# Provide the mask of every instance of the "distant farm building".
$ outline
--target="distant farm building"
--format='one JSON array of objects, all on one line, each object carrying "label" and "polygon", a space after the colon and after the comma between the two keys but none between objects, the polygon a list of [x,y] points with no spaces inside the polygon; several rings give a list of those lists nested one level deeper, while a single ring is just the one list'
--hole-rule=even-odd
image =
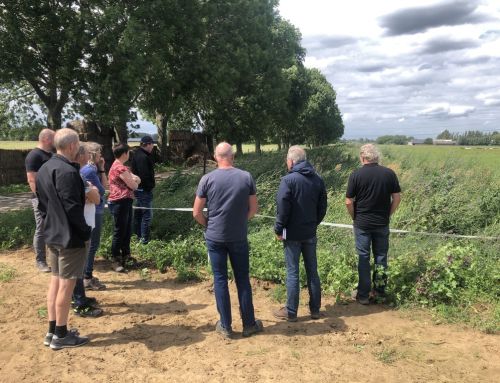
[{"label": "distant farm building", "polygon": [[410,141],[409,140],[408,145],[412,146],[415,145],[424,145],[425,143],[425,139],[414,139]]},{"label": "distant farm building", "polygon": [[449,139],[434,139],[433,141],[433,145],[456,145],[457,143],[456,141]]}]

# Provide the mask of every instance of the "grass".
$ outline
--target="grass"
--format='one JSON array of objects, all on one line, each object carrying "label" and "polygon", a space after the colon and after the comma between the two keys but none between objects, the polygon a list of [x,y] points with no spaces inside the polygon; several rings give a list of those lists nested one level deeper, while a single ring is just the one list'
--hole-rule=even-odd
[{"label": "grass", "polygon": [[24,192],[28,192],[31,190],[28,184],[22,183],[24,184],[14,184],[2,186],[0,186],[0,195],[6,195]]},{"label": "grass", "polygon": [[396,349],[383,347],[381,351],[374,352],[374,357],[375,355],[376,359],[385,364],[392,364],[402,357],[401,356],[397,351]]},{"label": "grass", "polygon": [[46,318],[48,314],[47,307],[43,306],[37,309],[37,314],[40,319],[42,319]]},{"label": "grass", "polygon": [[0,141],[0,149],[13,150],[24,150],[31,149],[35,148],[38,144],[38,142],[36,141]]},{"label": "grass", "polygon": [[3,263],[0,263],[0,282],[4,283],[9,282],[16,277],[16,270],[13,268]]}]

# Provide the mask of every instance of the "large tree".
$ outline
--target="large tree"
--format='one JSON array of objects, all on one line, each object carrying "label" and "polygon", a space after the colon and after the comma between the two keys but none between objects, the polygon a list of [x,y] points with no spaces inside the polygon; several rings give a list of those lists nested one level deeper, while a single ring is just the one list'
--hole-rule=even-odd
[{"label": "large tree", "polygon": [[61,2],[50,0],[5,0],[0,2],[0,82],[6,84],[18,84],[27,83],[36,93],[41,102],[47,109],[47,126],[56,129],[61,126],[63,109],[75,91],[81,87],[84,80],[85,62],[92,49],[92,43],[96,33],[95,23],[101,16],[100,7],[107,2],[94,0]]}]

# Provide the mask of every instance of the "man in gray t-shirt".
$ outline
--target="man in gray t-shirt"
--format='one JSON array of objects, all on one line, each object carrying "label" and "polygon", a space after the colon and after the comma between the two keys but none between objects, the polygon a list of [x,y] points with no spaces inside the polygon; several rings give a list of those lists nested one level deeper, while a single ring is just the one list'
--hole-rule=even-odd
[{"label": "man in gray t-shirt", "polygon": [[[262,322],[255,319],[249,275],[249,251],[247,237],[247,221],[255,215],[258,208],[255,183],[250,173],[233,167],[234,156],[231,145],[223,141],[216,147],[215,158],[219,168],[202,177],[198,186],[193,208],[193,216],[197,222],[206,227],[205,237],[214,278],[214,289],[217,307],[220,317],[215,330],[225,338],[231,338],[233,334],[230,299],[227,279],[227,261],[228,255],[233,271],[237,288],[241,315],[243,323],[243,336],[249,336],[263,330]],[[203,210],[206,205],[208,212],[207,217],[203,214]]]}]

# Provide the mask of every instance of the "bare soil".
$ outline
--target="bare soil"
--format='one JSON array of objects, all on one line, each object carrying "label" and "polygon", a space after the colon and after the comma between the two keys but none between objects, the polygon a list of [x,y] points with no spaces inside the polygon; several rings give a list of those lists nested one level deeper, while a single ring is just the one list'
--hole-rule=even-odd
[{"label": "bare soil", "polygon": [[[108,271],[107,261],[97,260],[96,274],[108,287],[106,291],[89,293],[100,301],[106,315],[96,319],[82,318],[70,314],[70,327],[77,327],[82,334],[91,336],[91,343],[81,348],[53,351],[42,344],[46,330],[45,297],[49,275],[40,273],[34,268],[34,256],[30,248],[13,252],[0,252],[0,262],[14,268],[17,274],[13,280],[0,283],[0,382],[290,382],[495,382],[500,375],[500,344],[498,336],[485,334],[458,326],[436,325],[425,313],[393,310],[384,305],[362,306],[354,302],[346,305],[335,304],[333,298],[325,297],[321,320],[313,321],[308,316],[306,297],[302,297],[298,323],[281,322],[273,318],[270,310],[278,305],[272,301],[268,284],[254,281],[254,303],[257,317],[263,320],[266,332],[249,338],[238,337],[230,341],[222,340],[213,330],[218,317],[209,280],[197,283],[177,283],[173,272],[162,274],[153,271],[149,276],[136,271],[121,275]],[[235,287],[231,283],[234,323],[234,329],[241,334]]]}]

